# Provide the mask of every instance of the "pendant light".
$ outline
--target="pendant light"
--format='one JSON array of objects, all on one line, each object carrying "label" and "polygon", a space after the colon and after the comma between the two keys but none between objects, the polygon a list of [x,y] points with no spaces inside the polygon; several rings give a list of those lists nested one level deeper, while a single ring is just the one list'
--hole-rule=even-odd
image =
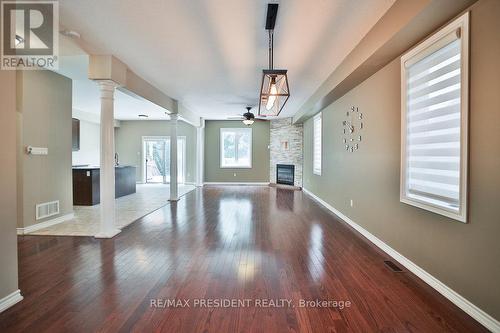
[{"label": "pendant light", "polygon": [[274,49],[273,51],[274,28],[278,9],[278,4],[268,4],[266,27],[269,37],[269,68],[263,70],[262,80],[261,84],[259,109],[258,114],[262,116],[278,116],[290,95],[286,69],[274,69],[273,58]]}]

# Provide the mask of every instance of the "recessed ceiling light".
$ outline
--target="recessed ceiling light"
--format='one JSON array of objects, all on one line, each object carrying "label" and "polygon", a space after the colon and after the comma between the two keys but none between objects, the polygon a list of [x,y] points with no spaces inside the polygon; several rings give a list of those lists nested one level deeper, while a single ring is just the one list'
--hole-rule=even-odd
[{"label": "recessed ceiling light", "polygon": [[144,114],[139,114],[138,117],[147,118],[148,118],[148,115]]},{"label": "recessed ceiling light", "polygon": [[59,32],[65,36],[73,38],[81,38],[81,34],[76,31],[72,30],[63,30]]}]

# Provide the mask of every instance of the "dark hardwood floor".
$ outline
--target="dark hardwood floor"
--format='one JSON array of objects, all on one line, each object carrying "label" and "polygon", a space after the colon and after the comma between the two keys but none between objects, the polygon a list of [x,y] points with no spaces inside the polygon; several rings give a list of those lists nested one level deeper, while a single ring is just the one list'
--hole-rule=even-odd
[{"label": "dark hardwood floor", "polygon": [[[243,187],[229,186],[198,189],[186,195],[176,204],[167,205],[126,228],[112,240],[99,240],[89,237],[19,236],[19,255],[20,289],[26,299],[0,315],[0,332],[142,332],[159,331],[182,332],[486,332],[482,326],[409,272],[393,273],[383,263],[388,257],[302,192],[268,187]],[[296,307],[265,308],[249,302],[249,307],[229,308],[194,307],[195,299],[236,299],[249,301],[291,299]],[[333,304],[326,308],[298,306],[301,299],[349,301],[352,305],[341,309]],[[151,307],[151,299],[174,299],[189,300],[191,307]]]}]

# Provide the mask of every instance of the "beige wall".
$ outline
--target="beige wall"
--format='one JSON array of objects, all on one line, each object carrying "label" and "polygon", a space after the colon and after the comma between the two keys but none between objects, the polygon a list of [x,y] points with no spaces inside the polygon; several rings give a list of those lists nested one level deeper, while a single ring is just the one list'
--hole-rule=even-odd
[{"label": "beige wall", "polygon": [[[72,108],[72,83],[70,79],[50,71],[40,70],[33,71],[17,71],[17,79],[18,121],[20,142],[18,142],[18,171],[18,189],[19,193],[18,197],[22,202],[22,207],[19,211],[18,222],[18,227],[26,227],[67,214],[73,211],[72,187],[72,130],[71,122]],[[36,221],[35,216],[35,208],[36,204],[53,201],[60,200],[60,214]],[[48,155],[44,156],[27,155],[24,148],[29,145],[48,148]]]},{"label": "beige wall", "polygon": [[237,169],[220,168],[220,128],[232,128],[247,127],[240,121],[214,121],[206,120],[205,126],[204,182],[269,182],[269,171],[270,157],[269,153],[270,137],[270,125],[268,121],[257,121],[251,126],[252,130],[252,168],[248,169],[236,168]]},{"label": "beige wall", "polygon": [[0,99],[1,103],[0,116],[0,139],[2,150],[0,156],[0,164],[1,168],[0,177],[0,248],[0,300],[18,289],[17,239],[16,230],[17,211],[16,186],[16,101],[15,97],[16,81],[15,71],[10,71],[0,70]]},{"label": "beige wall", "polygon": [[[169,121],[158,121],[152,120],[150,121],[120,121],[120,127],[115,128],[115,141],[116,151],[119,155],[119,160],[121,165],[129,165],[136,166],[137,178],[138,183],[143,181],[142,176],[143,161],[142,156],[142,136],[170,136],[170,128]],[[196,173],[196,128],[189,124],[179,120],[177,134],[179,136],[186,136],[186,182],[194,182]]]},{"label": "beige wall", "polygon": [[[304,134],[304,187],[321,198],[473,303],[494,317],[500,320],[500,240],[500,62],[500,0],[480,0],[473,8],[471,14],[470,162],[470,182],[469,223],[466,224],[399,202],[400,141],[400,63],[398,58],[335,102],[323,110],[323,176],[312,175],[312,118],[305,123]],[[342,122],[345,112],[352,105],[358,106],[363,113],[365,126],[359,152],[351,153],[344,152],[342,141]],[[354,199],[354,208],[350,207],[350,199]]]}]

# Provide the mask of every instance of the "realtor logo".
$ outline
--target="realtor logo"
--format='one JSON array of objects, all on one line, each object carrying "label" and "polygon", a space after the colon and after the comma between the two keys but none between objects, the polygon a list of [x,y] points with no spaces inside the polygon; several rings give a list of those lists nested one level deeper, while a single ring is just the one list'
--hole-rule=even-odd
[{"label": "realtor logo", "polygon": [[1,2],[1,69],[7,70],[26,69],[36,70],[39,69],[58,69],[58,39],[59,17],[58,1],[10,1],[6,0]]}]

